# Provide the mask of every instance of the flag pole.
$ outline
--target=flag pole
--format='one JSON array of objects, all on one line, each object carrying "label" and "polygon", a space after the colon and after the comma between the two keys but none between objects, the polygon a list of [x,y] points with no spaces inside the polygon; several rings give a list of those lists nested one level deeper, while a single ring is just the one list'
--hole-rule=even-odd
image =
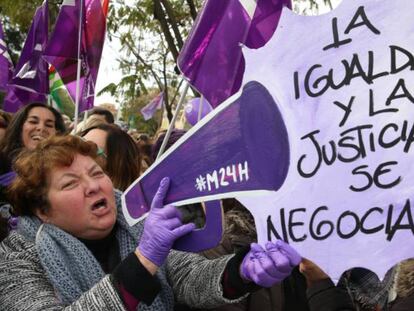
[{"label": "flag pole", "polygon": [[199,103],[199,108],[197,122],[199,122],[201,118],[203,105],[204,96],[202,95],[201,95]]},{"label": "flag pole", "polygon": [[75,132],[78,124],[79,111],[80,91],[80,85],[81,63],[81,55],[82,31],[82,27],[84,0],[80,0],[80,7],[79,20],[78,41],[78,47],[77,56],[78,60],[77,65],[76,89],[75,96],[75,106],[74,125]]},{"label": "flag pole", "polygon": [[182,109],[181,115],[179,121],[181,123],[182,127],[181,129],[184,129],[185,128],[184,123],[185,125],[185,109]]},{"label": "flag pole", "polygon": [[161,117],[158,125],[158,121],[157,123],[158,129],[160,129],[162,125],[164,117],[165,112],[166,114],[166,108],[164,103],[161,108],[162,110]]},{"label": "flag pole", "polygon": [[162,155],[164,151],[170,136],[173,128],[174,128],[175,123],[180,110],[183,105],[188,89],[190,85],[186,80],[185,83],[184,89],[181,95],[175,111],[172,119],[169,126],[161,146],[156,158],[157,161],[161,155]]}]

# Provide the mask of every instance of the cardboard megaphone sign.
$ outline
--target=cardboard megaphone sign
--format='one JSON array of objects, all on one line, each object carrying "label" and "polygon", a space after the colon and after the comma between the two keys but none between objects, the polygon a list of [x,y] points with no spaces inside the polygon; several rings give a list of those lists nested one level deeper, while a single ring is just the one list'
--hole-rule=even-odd
[{"label": "cardboard megaphone sign", "polygon": [[[123,196],[123,206],[125,217],[130,225],[136,224],[149,210],[152,199],[158,188],[160,180],[164,177],[169,177],[171,181],[170,188],[164,203],[182,205],[197,202],[214,200],[236,196],[241,193],[264,190],[276,191],[284,183],[289,167],[289,142],[286,128],[281,115],[272,97],[264,86],[256,82],[250,82],[242,89],[241,93],[235,95],[211,113],[173,145],[168,151],[135,182],[127,189]],[[200,245],[195,238],[195,230],[193,239],[186,236],[186,243],[180,245],[180,249],[185,250],[199,249]],[[216,228],[219,222],[221,228],[221,219],[216,219]]]}]

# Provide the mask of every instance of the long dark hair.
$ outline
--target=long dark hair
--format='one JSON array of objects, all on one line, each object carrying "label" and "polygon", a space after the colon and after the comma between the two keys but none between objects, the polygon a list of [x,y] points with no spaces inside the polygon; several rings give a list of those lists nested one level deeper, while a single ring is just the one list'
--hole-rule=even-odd
[{"label": "long dark hair", "polygon": [[8,127],[7,128],[3,142],[0,147],[0,151],[2,154],[1,159],[7,163],[1,163],[0,171],[6,172],[11,169],[11,164],[13,160],[21,150],[23,148],[22,133],[23,125],[27,118],[29,113],[33,108],[37,107],[41,107],[47,109],[52,112],[55,118],[55,126],[57,134],[61,134],[65,133],[66,129],[63,119],[60,113],[55,109],[42,103],[32,103],[21,108],[13,117]]},{"label": "long dark hair", "polygon": [[106,143],[106,163],[105,172],[111,179],[114,185],[114,187],[123,191],[127,189],[129,185],[139,177],[141,166],[141,155],[138,147],[132,137],[115,125],[109,124],[102,124],[90,128],[81,133],[82,138],[90,131],[94,129],[104,130],[107,134]]}]

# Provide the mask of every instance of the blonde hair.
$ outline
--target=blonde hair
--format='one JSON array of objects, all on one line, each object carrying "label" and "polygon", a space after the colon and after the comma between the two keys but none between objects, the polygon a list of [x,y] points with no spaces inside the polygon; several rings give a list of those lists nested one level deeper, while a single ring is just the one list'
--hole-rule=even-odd
[{"label": "blonde hair", "polygon": [[413,294],[414,294],[414,260],[413,258],[404,261],[399,264],[398,269],[398,274],[396,282],[396,287],[397,295],[402,298],[409,296]]},{"label": "blonde hair", "polygon": [[79,136],[85,131],[91,128],[98,126],[102,124],[106,124],[108,123],[104,120],[98,115],[91,115],[91,116],[86,119],[86,120],[79,123],[76,129],[73,130],[72,134],[75,134]]}]

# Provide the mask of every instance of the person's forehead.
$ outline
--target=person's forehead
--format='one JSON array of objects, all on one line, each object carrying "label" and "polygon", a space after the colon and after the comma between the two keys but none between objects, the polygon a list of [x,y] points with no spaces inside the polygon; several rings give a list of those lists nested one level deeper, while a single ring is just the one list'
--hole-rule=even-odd
[{"label": "person's forehead", "polygon": [[91,157],[82,155],[80,154],[76,154],[70,166],[63,166],[56,164],[51,170],[51,176],[57,178],[59,178],[67,174],[76,174],[81,172],[88,171],[95,167],[97,164]]},{"label": "person's forehead", "polygon": [[92,129],[85,135],[83,137],[85,140],[94,142],[99,148],[101,148],[105,149],[106,148],[107,132],[103,130],[99,129]]},{"label": "person's forehead", "polygon": [[31,109],[28,114],[28,118],[31,117],[35,117],[42,118],[46,119],[55,120],[55,116],[54,115],[49,109],[41,107],[35,107]]},{"label": "person's forehead", "polygon": [[97,114],[93,114],[88,118],[102,119],[100,120],[106,121],[106,116],[104,114],[100,114],[96,113]]},{"label": "person's forehead", "polygon": [[107,135],[107,132],[103,130],[97,128],[89,131],[84,137],[84,139],[89,140],[95,141],[94,140],[94,139],[105,140]]}]

